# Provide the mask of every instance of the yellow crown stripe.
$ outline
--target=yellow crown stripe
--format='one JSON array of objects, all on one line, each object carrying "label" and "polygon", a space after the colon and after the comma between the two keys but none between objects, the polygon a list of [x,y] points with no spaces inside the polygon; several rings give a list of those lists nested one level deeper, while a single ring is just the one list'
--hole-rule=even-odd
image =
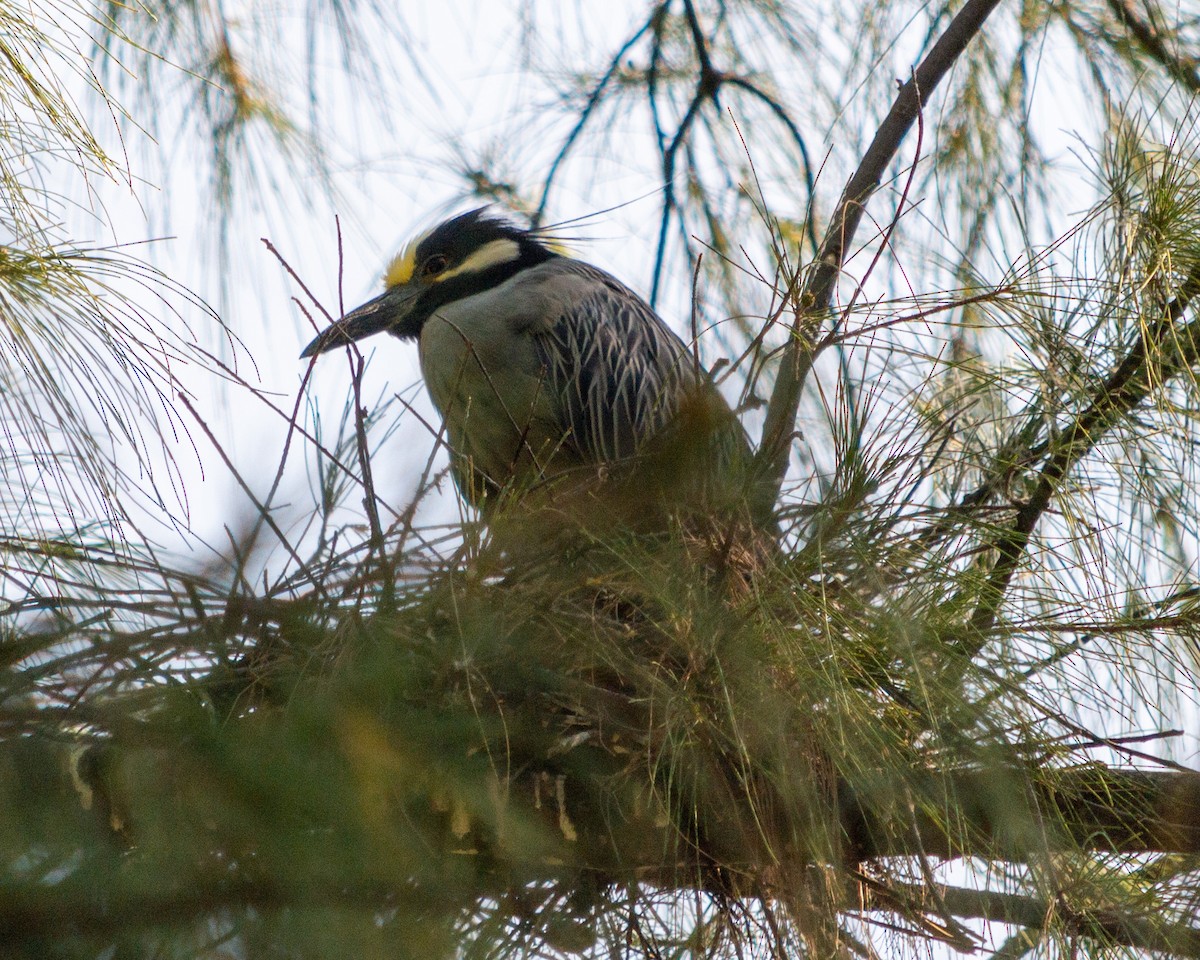
[{"label": "yellow crown stripe", "polygon": [[389,289],[396,286],[410,282],[415,271],[415,253],[419,241],[415,241],[408,244],[391,260],[386,269],[384,276],[385,287]]}]

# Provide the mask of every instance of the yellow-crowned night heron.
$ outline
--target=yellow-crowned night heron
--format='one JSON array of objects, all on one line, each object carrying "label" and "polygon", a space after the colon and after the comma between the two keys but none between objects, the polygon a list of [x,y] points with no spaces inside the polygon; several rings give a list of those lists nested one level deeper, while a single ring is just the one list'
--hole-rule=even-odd
[{"label": "yellow-crowned night heron", "polygon": [[742,473],[748,447],[742,427],[685,344],[644,301],[608,273],[558,252],[541,232],[527,230],[479,209],[444,222],[408,245],[386,270],[384,292],[325,329],[301,353],[309,357],[381,331],[419,342],[421,369],[430,395],[444,422],[456,481],[465,499],[487,511],[502,490],[524,496],[530,489],[560,486],[562,477],[604,478],[636,496],[696,503],[715,488],[712,480]]}]

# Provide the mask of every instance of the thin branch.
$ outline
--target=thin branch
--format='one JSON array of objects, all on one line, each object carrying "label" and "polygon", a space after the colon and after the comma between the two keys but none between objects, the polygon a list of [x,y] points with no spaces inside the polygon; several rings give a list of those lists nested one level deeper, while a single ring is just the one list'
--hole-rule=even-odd
[{"label": "thin branch", "polygon": [[693,0],[684,0],[684,8],[700,68],[702,76],[711,75],[715,73],[710,57],[707,40],[704,36],[695,7]]},{"label": "thin branch", "polygon": [[812,361],[811,324],[829,309],[841,268],[870,197],[874,194],[923,104],[981,28],[1000,0],[968,0],[901,90],[858,167],[844,189],[827,230],[815,266],[797,300],[796,320],[782,357],[776,383],[771,396],[757,455],[758,471],[764,482],[754,496],[754,510],[760,519],[769,515],[777,500],[786,474],[802,389]]},{"label": "thin branch", "polygon": [[722,85],[728,78],[724,72],[714,67],[692,0],[685,0],[685,8],[699,69],[695,91],[687,109],[662,157],[664,193],[649,304],[656,307],[661,283],[666,252],[666,238],[672,214],[678,209],[674,186],[676,158],[679,149],[685,145],[688,134],[705,103],[710,101],[719,109],[718,93]]},{"label": "thin branch", "polygon": [[561,146],[552,163],[544,181],[541,197],[531,221],[534,227],[539,226],[545,214],[552,188],[559,169],[564,162],[598,106],[612,79],[616,76],[627,53],[651,27],[661,14],[657,8],[650,18],[623,44],[612,58],[608,67],[594,86],[579,114],[577,121]]},{"label": "thin branch", "polygon": [[816,185],[815,175],[806,143],[798,127],[781,103],[745,77],[730,75],[725,78],[726,84],[743,90],[761,101],[776,117],[789,133],[800,154],[803,169],[808,200],[806,205],[811,214],[805,217],[805,231],[815,251],[818,244],[811,208],[814,201]]},{"label": "thin branch", "polygon": [[232,475],[256,509],[258,515],[268,526],[302,573],[320,590],[320,585],[306,563],[299,555],[286,535],[270,515],[270,509],[254,494],[249,485],[241,475],[207,423],[189,401],[184,393],[177,394],[177,398],[185,407],[212,443]]},{"label": "thin branch", "polygon": [[650,302],[652,306],[656,306],[661,282],[666,250],[666,237],[672,213],[677,209],[674,187],[676,156],[707,97],[698,89],[692,99],[688,108],[663,156],[663,167],[664,195],[660,218],[659,233],[656,248],[656,256],[651,287]]}]

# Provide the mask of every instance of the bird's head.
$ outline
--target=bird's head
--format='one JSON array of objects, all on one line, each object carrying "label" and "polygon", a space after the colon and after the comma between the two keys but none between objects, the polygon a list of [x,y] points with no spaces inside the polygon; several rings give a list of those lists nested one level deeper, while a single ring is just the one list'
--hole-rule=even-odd
[{"label": "bird's head", "polygon": [[538,232],[525,229],[482,208],[454,217],[414,239],[391,261],[384,275],[384,293],[353,310],[318,335],[304,350],[300,357],[309,357],[384,331],[403,338],[418,338],[425,321],[438,307],[491,289],[519,272],[558,255]]}]

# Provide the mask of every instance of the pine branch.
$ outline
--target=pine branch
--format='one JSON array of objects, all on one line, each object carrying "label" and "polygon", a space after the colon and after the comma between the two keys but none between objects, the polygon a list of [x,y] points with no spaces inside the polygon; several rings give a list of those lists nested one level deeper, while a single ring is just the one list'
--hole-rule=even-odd
[{"label": "pine branch", "polygon": [[1200,317],[1180,326],[1179,322],[1200,290],[1200,265],[1195,267],[1181,285],[1178,294],[1165,308],[1163,318],[1139,334],[1138,338],[1096,392],[1087,409],[1077,416],[1049,447],[1049,456],[1039,473],[1032,495],[1019,506],[1015,520],[994,545],[999,552],[970,621],[970,631],[962,646],[969,657],[977,653],[986,642],[1013,577],[1027,551],[1033,531],[1053,501],[1068,473],[1092,450],[1109,431],[1148,397],[1152,390],[1200,363]]},{"label": "pine branch", "polygon": [[1117,19],[1127,30],[1144,52],[1164,68],[1173,79],[1194,94],[1200,94],[1200,75],[1195,58],[1186,58],[1169,50],[1163,37],[1150,20],[1140,18],[1131,0],[1108,0],[1108,6]]},{"label": "pine branch", "polygon": [[796,318],[782,356],[777,378],[769,403],[756,460],[763,485],[754,494],[754,508],[757,518],[769,516],[779,495],[788,467],[802,389],[813,360],[812,330],[830,308],[841,268],[868,203],[927,100],[979,31],[1000,0],[968,0],[906,83],[902,85],[891,108],[841,196],[823,240],[814,269],[796,299]]},{"label": "pine branch", "polygon": [[[329,906],[369,912],[393,906],[411,911],[502,896],[516,883],[579,884],[585,875],[606,883],[642,883],[663,889],[725,891],[735,875],[769,891],[772,877],[801,875],[809,864],[778,859],[804,856],[795,831],[820,819],[793,809],[773,840],[743,798],[718,808],[717,822],[675,823],[640,793],[613,792],[629,761],[583,745],[545,759],[539,771],[526,763],[503,784],[457,785],[457,796],[494,798],[466,809],[431,799],[431,781],[381,765],[371,784],[329,784],[317,794],[296,782],[263,780],[257,765],[241,766],[207,743],[105,748],[83,753],[58,743],[24,739],[4,744],[0,761],[10,773],[4,798],[11,808],[38,811],[26,826],[43,862],[81,863],[55,882],[8,880],[0,891],[0,939],[34,939],[70,930],[97,935],[133,927],[187,922],[235,907],[275,909]],[[857,790],[843,785],[833,806],[846,864],[899,856],[978,857],[1000,862],[1041,861],[1049,852],[1090,850],[1103,855],[1166,852],[1200,854],[1200,772],[1095,767],[1053,771],[1034,784],[1022,768],[930,773],[905,783],[911,815],[896,815],[896,785],[882,777]],[[948,889],[940,892],[949,913],[1030,925],[1041,916],[1027,899]],[[1107,907],[1085,919],[1117,942],[1169,949],[1143,920]],[[253,757],[269,753],[270,743],[243,740],[256,726],[253,718],[227,734]],[[1191,957],[1196,935],[1171,934],[1170,949]],[[361,825],[363,790],[387,805],[371,800],[369,822]],[[683,800],[680,808],[703,816],[703,804]]]},{"label": "pine branch", "polygon": [[[987,920],[1041,929],[1052,923],[1073,935],[1087,937],[1112,945],[1121,945],[1183,958],[1200,957],[1200,929],[1183,923],[1131,916],[1111,909],[1097,909],[1084,912],[1073,908],[1062,898],[1050,900],[1024,894],[939,886],[937,892],[945,907],[955,917]],[[928,896],[923,888],[893,883],[891,887],[918,900]]]}]

